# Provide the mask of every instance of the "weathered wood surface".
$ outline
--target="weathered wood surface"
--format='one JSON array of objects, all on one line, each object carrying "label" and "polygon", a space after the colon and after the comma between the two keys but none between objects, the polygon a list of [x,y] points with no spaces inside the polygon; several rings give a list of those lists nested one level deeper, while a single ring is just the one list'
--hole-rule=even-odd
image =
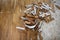
[{"label": "weathered wood surface", "polygon": [[[44,1],[42,2],[48,2],[50,5],[49,0],[48,1],[46,0],[36,0],[38,1],[34,0],[0,0],[0,40],[26,40],[26,36],[27,36],[26,32],[19,30],[16,29],[16,26],[19,26],[24,27],[22,19],[21,21],[20,18],[20,17],[25,14],[23,14],[24,6],[33,2],[37,2],[42,1],[40,2]],[[28,33],[29,33],[29,32],[28,31]]]},{"label": "weathered wood surface", "polygon": [[14,7],[12,3],[11,5],[11,1],[13,0],[0,0],[1,2],[0,3],[1,7],[0,16],[0,40],[19,40],[18,37],[19,39],[18,35],[19,37],[17,30],[16,31],[16,26],[13,22],[13,18],[14,10],[13,11]]}]

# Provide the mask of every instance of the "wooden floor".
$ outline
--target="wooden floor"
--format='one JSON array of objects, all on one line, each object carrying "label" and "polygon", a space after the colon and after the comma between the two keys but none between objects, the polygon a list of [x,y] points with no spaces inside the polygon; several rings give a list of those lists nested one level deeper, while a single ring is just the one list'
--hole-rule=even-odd
[{"label": "wooden floor", "polygon": [[[22,20],[20,20],[20,18],[21,16],[24,15],[22,11],[24,10],[24,7],[26,4],[29,4],[32,3],[34,0],[26,0],[24,1],[24,0],[6,0],[6,1],[5,0],[0,0],[0,40],[29,40],[29,37],[27,37],[32,35],[33,38],[34,38],[33,40],[37,40],[34,38],[36,36],[35,34],[32,34],[36,32],[30,32],[30,31],[27,31],[25,32],[25,31],[21,31],[21,30],[16,29],[16,26],[21,26],[21,27],[24,27],[23,22]],[[36,1],[37,3],[38,1],[43,1],[43,0],[38,0]],[[47,0],[44,0],[45,2],[48,2]],[[32,33],[30,34],[30,33]],[[20,10],[21,9],[21,10]],[[34,36],[34,37],[33,36]],[[28,39],[27,39],[28,38]]]}]

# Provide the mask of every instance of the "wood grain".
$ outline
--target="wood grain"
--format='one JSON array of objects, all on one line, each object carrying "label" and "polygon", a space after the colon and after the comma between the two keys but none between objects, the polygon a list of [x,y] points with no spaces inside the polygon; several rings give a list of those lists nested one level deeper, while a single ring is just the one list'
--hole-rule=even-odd
[{"label": "wood grain", "polygon": [[[34,0],[0,0],[0,40],[29,40],[30,36],[34,37],[31,35],[35,35],[33,36],[36,37],[36,35],[32,33],[35,33],[31,31],[23,31],[16,29],[16,26],[25,27],[22,20],[20,20],[20,17],[24,15],[23,12],[24,8],[25,10],[24,6],[33,2],[39,2],[39,1],[43,2],[43,0],[36,0],[38,1]],[[49,2],[46,0],[45,0],[45,1]],[[35,40],[37,39],[32,39]]]}]

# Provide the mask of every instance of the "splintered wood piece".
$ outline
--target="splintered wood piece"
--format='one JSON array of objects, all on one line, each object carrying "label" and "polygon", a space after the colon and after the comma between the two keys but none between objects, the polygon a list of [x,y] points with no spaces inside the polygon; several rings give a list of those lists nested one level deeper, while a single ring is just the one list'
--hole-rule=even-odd
[{"label": "splintered wood piece", "polygon": [[38,18],[38,16],[35,16],[35,18]]},{"label": "splintered wood piece", "polygon": [[26,24],[31,24],[31,22],[25,21]]},{"label": "splintered wood piece", "polygon": [[60,8],[60,6],[56,5],[55,5],[59,10]]},{"label": "splintered wood piece", "polygon": [[44,18],[46,23],[48,23],[53,20],[55,19],[50,16],[52,15],[50,15]]},{"label": "splintered wood piece", "polygon": [[33,15],[29,14],[27,14],[27,17],[35,17]]}]

